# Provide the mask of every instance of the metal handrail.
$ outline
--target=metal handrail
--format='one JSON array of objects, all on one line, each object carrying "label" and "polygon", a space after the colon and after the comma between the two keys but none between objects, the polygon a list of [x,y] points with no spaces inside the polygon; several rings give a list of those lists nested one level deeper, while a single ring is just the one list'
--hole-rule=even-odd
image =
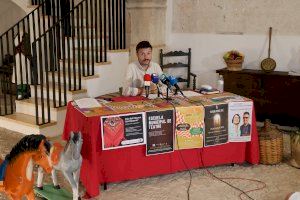
[{"label": "metal handrail", "polygon": [[[36,109],[36,124],[41,124],[50,123],[50,96],[53,103],[54,107],[59,107],[66,106],[67,102],[67,91],[77,91],[82,89],[81,76],[93,76],[95,73],[95,62],[107,62],[107,51],[115,49],[125,49],[125,0],[83,0],[77,5],[72,4],[72,9],[55,22],[32,42],[32,51],[33,55],[31,65],[32,70]],[[41,100],[41,108],[39,108],[38,95]],[[48,112],[47,120],[45,116]]]}]

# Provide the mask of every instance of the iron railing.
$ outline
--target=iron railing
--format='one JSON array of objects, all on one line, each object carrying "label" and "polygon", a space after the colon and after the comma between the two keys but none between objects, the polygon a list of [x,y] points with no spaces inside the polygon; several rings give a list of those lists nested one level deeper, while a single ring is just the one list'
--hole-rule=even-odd
[{"label": "iron railing", "polygon": [[54,108],[66,106],[68,99],[68,91],[78,91],[82,89],[82,77],[91,76],[95,74],[95,62],[107,62],[107,51],[117,49],[125,49],[125,0],[84,0],[75,6],[72,4],[72,9],[39,37],[33,41],[32,45],[33,59],[32,65],[34,92],[36,108],[36,124],[41,124],[50,123],[51,119],[51,101]]},{"label": "iron railing", "polygon": [[[28,62],[20,63],[21,67],[17,71],[16,64],[16,58],[20,60],[21,54],[19,54],[19,57],[14,57],[17,52],[22,50],[18,44],[21,44],[22,37],[24,33],[28,33],[31,37],[36,38],[38,37],[38,33],[36,29],[31,28],[35,18],[39,16],[45,9],[45,3],[42,3],[36,8],[26,16],[10,28],[0,36],[0,115],[5,115],[12,114],[15,110],[15,105],[14,100],[16,99],[17,91],[17,84],[23,85],[29,85],[30,83],[28,74],[30,65]],[[16,43],[18,48],[14,48]]]},{"label": "iron railing", "polygon": [[[14,113],[15,109],[15,99],[19,99],[28,98],[30,95],[30,86],[33,82],[32,69],[32,58],[31,43],[38,38],[59,20],[67,8],[70,8],[70,4],[66,3],[66,1],[54,0],[32,0],[32,4],[38,6],[34,10],[27,15],[0,36],[0,115],[6,115]],[[64,2],[64,4],[59,6],[54,6],[59,4],[59,2]]]}]

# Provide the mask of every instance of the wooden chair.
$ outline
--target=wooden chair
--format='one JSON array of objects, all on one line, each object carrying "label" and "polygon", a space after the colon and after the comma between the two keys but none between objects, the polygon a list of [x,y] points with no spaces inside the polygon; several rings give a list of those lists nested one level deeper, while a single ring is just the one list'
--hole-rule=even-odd
[{"label": "wooden chair", "polygon": [[[172,68],[187,68],[187,74],[186,78],[178,77],[177,76],[178,82],[186,82],[187,84],[187,88],[191,87],[190,86],[190,81],[192,76],[193,78],[193,85],[192,89],[195,90],[196,88],[196,74],[192,73],[191,70],[191,47],[190,49],[189,47],[188,52],[178,51],[172,51],[165,53],[164,54],[162,49],[160,49],[160,65],[162,69],[162,70]],[[164,63],[164,59],[168,57],[183,57],[183,56],[187,57],[187,63],[176,62],[174,63]]]}]

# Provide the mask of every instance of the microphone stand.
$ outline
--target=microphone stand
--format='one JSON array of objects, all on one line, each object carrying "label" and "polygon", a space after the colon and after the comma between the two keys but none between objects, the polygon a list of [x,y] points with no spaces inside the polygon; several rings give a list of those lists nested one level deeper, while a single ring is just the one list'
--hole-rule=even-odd
[{"label": "microphone stand", "polygon": [[178,93],[178,89],[176,87],[174,94],[175,95],[179,94]]},{"label": "microphone stand", "polygon": [[168,101],[172,99],[170,98],[169,97],[169,88],[167,86],[167,90],[166,93],[167,91],[166,97],[167,102]]},{"label": "microphone stand", "polygon": [[149,86],[145,86],[145,91],[146,95],[145,93],[147,99],[149,95]]},{"label": "microphone stand", "polygon": [[160,88],[158,84],[156,84],[157,88],[157,92],[158,90],[157,94],[159,98],[161,93],[162,95],[162,92],[160,90]]}]

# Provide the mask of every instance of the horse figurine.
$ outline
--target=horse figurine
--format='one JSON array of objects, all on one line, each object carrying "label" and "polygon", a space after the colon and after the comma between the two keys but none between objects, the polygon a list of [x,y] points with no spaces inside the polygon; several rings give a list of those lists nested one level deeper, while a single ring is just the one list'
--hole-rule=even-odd
[{"label": "horse figurine", "polygon": [[38,165],[44,169],[49,174],[52,170],[51,164],[49,162],[50,144],[43,135],[27,135],[20,140],[12,149],[10,153],[6,156],[4,161],[0,160],[0,173],[0,177],[3,182],[0,185],[0,192],[4,192],[11,199],[15,200],[19,200],[26,196],[28,200],[34,200],[34,194],[33,190],[34,178],[33,171],[34,163]]},{"label": "horse figurine", "polygon": [[[80,172],[82,161],[82,157],[80,153],[83,141],[82,136],[80,132],[76,133],[72,132],[70,138],[64,148],[62,146],[60,143],[54,143],[50,150],[50,154],[51,162],[53,167],[52,174],[52,178],[55,189],[61,189],[57,181],[55,170],[60,170],[71,185],[72,189],[73,196],[73,200],[77,200],[80,199],[79,194],[79,182]],[[37,187],[42,190],[43,188],[42,180],[43,178],[43,168],[38,168],[38,174]]]}]

